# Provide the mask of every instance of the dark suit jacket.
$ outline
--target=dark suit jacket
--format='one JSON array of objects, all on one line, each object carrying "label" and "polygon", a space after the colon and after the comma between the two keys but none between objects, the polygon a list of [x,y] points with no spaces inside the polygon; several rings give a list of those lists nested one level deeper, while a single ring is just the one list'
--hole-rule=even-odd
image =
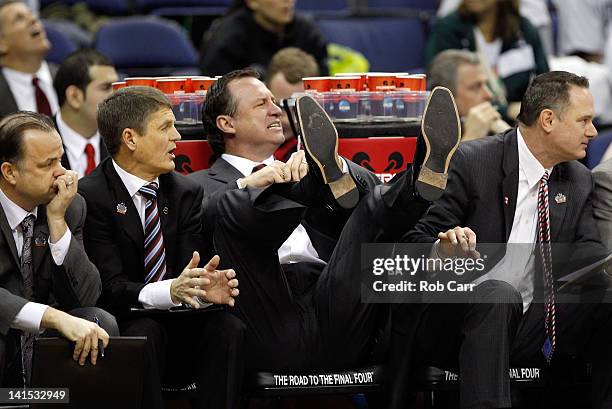
[{"label": "dark suit jacket", "polygon": [[[117,315],[127,312],[132,307],[142,307],[137,298],[144,285],[144,233],[141,221],[132,199],[113,166],[111,158],[107,158],[88,176],[79,181],[79,190],[87,202],[88,212],[85,227],[85,248],[90,258],[100,271],[103,289],[99,304]],[[174,278],[180,274],[191,258],[193,251],[201,248],[201,216],[202,188],[178,173],[170,172],[159,177],[158,205],[165,247],[167,272],[165,278]],[[119,204],[123,204],[127,209],[123,214],[117,210]]]},{"label": "dark suit jacket", "polygon": [[[47,224],[45,206],[39,206],[33,234],[33,248],[32,252],[34,276],[34,301],[68,310],[80,307],[95,305],[101,292],[101,283],[98,268],[88,260],[83,247],[83,226],[85,222],[86,212],[85,200],[78,194],[67,210],[65,218],[72,235],[70,245],[62,266],[55,265],[48,244],[49,231]],[[0,205],[0,333],[6,335],[16,315],[29,300],[22,297],[22,279],[19,260],[15,242],[4,211]]]},{"label": "dark suit jacket", "polygon": [[[19,111],[17,104],[13,95],[10,89],[7,81],[1,69],[0,70],[0,119],[1,119],[10,114]],[[54,64],[48,62],[49,68],[53,78],[57,72],[58,67]]]},{"label": "dark suit jacket", "polygon": [[[515,128],[505,133],[462,144],[456,154],[450,167],[448,183],[445,194],[433,205],[412,231],[404,236],[406,242],[435,242],[438,233],[458,226],[471,228],[476,234],[478,243],[506,243],[512,227],[516,206],[519,173],[517,135]],[[591,198],[593,183],[590,171],[576,160],[555,165],[549,179],[549,202],[551,242],[559,245],[553,247],[553,273],[557,278],[577,267],[575,260],[603,258],[607,253],[601,242],[599,232],[594,220]],[[489,260],[488,264],[492,267],[504,254],[499,254],[496,258]],[[565,195],[566,202],[556,203],[556,195]],[[564,242],[573,246],[563,246]]]},{"label": "dark suit jacket", "polygon": [[[203,210],[203,229],[207,248],[212,249],[212,235],[214,230],[216,214],[216,206],[219,199],[227,190],[238,189],[236,180],[244,176],[233,166],[223,159],[219,157],[210,168],[190,174],[188,177],[204,187]],[[333,210],[322,203],[320,206],[308,208],[303,217],[302,222],[320,258],[325,261],[329,260],[344,224],[342,221],[346,219],[350,213],[342,210]],[[370,190],[381,182],[374,174],[352,162],[347,161],[350,172],[356,182],[358,189],[363,192]]]},{"label": "dark suit jacket", "polygon": [[[62,139],[64,139],[59,130],[57,123],[57,115],[54,115],[52,118],[54,125],[61,137],[64,150],[64,154],[63,154],[61,159],[61,163],[64,168],[69,170],[72,169],[71,165],[68,159],[66,146]],[[100,163],[109,156],[108,151],[103,140],[100,140]]]}]

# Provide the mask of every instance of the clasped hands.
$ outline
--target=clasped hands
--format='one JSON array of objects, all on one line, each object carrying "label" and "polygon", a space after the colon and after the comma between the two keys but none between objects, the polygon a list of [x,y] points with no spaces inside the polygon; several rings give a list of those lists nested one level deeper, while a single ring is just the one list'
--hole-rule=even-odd
[{"label": "clasped hands", "polygon": [[203,267],[199,269],[200,256],[198,252],[194,251],[191,260],[182,272],[179,277],[173,280],[170,289],[171,298],[173,303],[182,303],[187,304],[196,309],[200,308],[201,304],[199,300],[216,304],[225,304],[233,307],[235,302],[235,297],[239,296],[238,283],[234,269],[217,270],[220,260],[218,255],[213,256],[209,262]]}]

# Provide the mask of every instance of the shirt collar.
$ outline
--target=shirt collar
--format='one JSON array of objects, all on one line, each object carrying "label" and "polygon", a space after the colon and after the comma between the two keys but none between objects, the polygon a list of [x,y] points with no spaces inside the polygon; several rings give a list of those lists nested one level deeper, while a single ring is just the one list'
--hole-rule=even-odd
[{"label": "shirt collar", "polygon": [[32,212],[28,212],[12,201],[6,196],[4,192],[0,188],[0,204],[3,209],[5,214],[7,218],[8,223],[11,230],[15,230],[20,223],[30,214],[34,215],[36,219],[38,207],[36,207]]},{"label": "shirt collar", "polygon": [[524,140],[519,128],[517,128],[517,141],[518,145],[519,167],[520,171],[525,175],[529,187],[531,188],[538,185],[545,171],[548,170],[549,176],[552,172],[553,168],[545,169],[542,164],[538,161],[529,149]]},{"label": "shirt collar", "polygon": [[269,165],[274,162],[274,158],[272,155],[261,162],[255,162],[245,158],[229,154],[223,153],[221,157],[245,176],[251,175],[253,167],[262,164]]},{"label": "shirt collar", "polygon": [[91,142],[96,152],[99,152],[100,142],[100,135],[98,131],[96,134],[89,139],[84,137],[77,132],[64,122],[59,111],[56,116],[57,127],[64,143],[65,149],[69,150],[74,156],[79,156],[84,153],[86,145]]},{"label": "shirt collar", "polygon": [[[121,168],[113,159],[112,163],[115,169],[127,190],[130,196],[130,197],[134,197],[141,187],[151,183],[151,182],[140,178],[136,176],[129,173]],[[158,177],[153,181],[159,183]]]},{"label": "shirt collar", "polygon": [[4,67],[2,69],[4,74],[8,81],[13,82],[24,84],[32,84],[32,78],[35,76],[41,81],[48,85],[52,85],[53,83],[52,77],[48,66],[46,61],[43,61],[38,71],[34,74],[21,72],[10,68]]}]

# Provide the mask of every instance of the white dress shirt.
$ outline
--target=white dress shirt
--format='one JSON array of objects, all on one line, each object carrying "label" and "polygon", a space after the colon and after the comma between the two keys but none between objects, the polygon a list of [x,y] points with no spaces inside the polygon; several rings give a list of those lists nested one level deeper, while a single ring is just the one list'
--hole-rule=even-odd
[{"label": "white dress shirt", "polygon": [[546,170],[551,174],[553,168],[545,169],[542,165],[533,155],[527,146],[519,129],[517,127],[517,135],[519,166],[519,174],[516,209],[511,230],[508,241],[509,245],[505,256],[486,274],[476,280],[477,284],[489,279],[494,279],[509,282],[522,296],[524,313],[533,300],[535,268],[535,256],[534,252],[537,232],[537,212],[539,183]]},{"label": "white dress shirt", "polygon": [[[14,239],[18,257],[21,257],[24,239],[22,230],[20,225],[25,218],[31,214],[36,218],[38,207],[31,212],[26,211],[9,199],[0,188],[0,204],[5,214]],[[34,302],[27,302],[17,314],[14,319],[11,326],[14,328],[28,332],[36,332],[41,330],[40,326],[42,317],[47,307],[48,306]],[[49,245],[53,260],[57,266],[62,265],[68,250],[72,236],[70,230],[68,229],[56,243],[52,243],[48,237],[46,238]]]},{"label": "white dress shirt", "polygon": [[[173,303],[171,298],[170,289],[173,279],[168,279],[146,284],[139,294],[138,299],[145,309],[168,309],[174,306],[181,305]],[[138,190],[151,182],[140,178],[125,171],[113,160],[112,162],[114,167],[132,199],[139,216],[144,232],[145,226],[145,214],[146,198],[139,193]],[[153,181],[159,183],[157,178]]]},{"label": "white dress shirt", "polygon": [[58,112],[56,116],[57,127],[62,138],[63,143],[65,147],[68,160],[70,164],[71,170],[77,172],[79,178],[85,177],[85,172],[87,169],[88,160],[85,151],[85,146],[89,143],[94,147],[94,156],[96,167],[100,162],[100,145],[101,137],[98,131],[89,139],[79,134],[64,122],[61,116],[61,112]]},{"label": "white dress shirt", "polygon": [[2,70],[15,101],[19,110],[24,110],[37,112],[35,92],[32,82],[34,76],[38,77],[39,81],[39,86],[42,90],[47,98],[53,115],[57,113],[59,108],[58,101],[53,85],[53,80],[47,63],[44,60],[39,70],[34,74],[25,73],[4,67]]},{"label": "white dress shirt", "polygon": [[[319,263],[324,265],[327,263],[320,259],[318,254],[312,243],[304,226],[300,223],[278,250],[278,255],[280,264],[288,264],[300,262],[310,262]],[[248,159],[228,154],[222,154],[221,158],[226,161],[246,177],[251,174],[253,167],[262,163],[268,165],[274,162],[274,158],[271,156],[262,162],[254,162]],[[342,157],[343,169],[343,173],[348,173],[348,165]]]}]

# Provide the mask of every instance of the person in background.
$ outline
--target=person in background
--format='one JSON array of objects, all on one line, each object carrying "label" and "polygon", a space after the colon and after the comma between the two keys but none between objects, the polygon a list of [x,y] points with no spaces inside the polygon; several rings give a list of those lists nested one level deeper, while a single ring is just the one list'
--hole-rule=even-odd
[{"label": "person in background", "polygon": [[[303,92],[304,88],[302,78],[307,77],[319,76],[319,68],[313,56],[295,47],[289,47],[278,51],[273,57],[268,66],[266,85],[274,96],[278,104],[281,104],[283,100],[289,98],[296,93]],[[287,113],[283,108],[281,120],[285,141],[278,149],[274,155],[276,159],[286,162],[292,153],[296,151],[297,145],[297,140],[288,118]]]},{"label": "person in background", "polygon": [[57,128],[63,141],[65,153],[62,159],[63,168],[75,170],[80,178],[91,173],[100,162],[109,155],[98,131],[97,118],[97,109],[99,104],[112,93],[112,83],[118,80],[117,72],[109,59],[95,50],[89,49],[82,49],[73,53],[66,58],[60,67],[54,81],[54,86],[57,93],[60,109],[54,119]]},{"label": "person in background", "polygon": [[249,67],[255,68],[264,78],[266,68],[273,55],[282,48],[296,47],[312,55],[316,59],[321,75],[328,75],[326,42],[315,25],[295,12],[295,0],[236,0],[230,6],[226,15],[213,22],[210,28],[204,35],[201,52],[201,69],[204,75],[222,75],[234,70]]},{"label": "person in background", "polygon": [[477,54],[464,50],[445,50],[434,58],[429,68],[427,77],[429,90],[439,85],[450,89],[453,94],[462,123],[462,141],[477,139],[489,135],[500,133],[509,129],[510,125],[503,120],[500,114],[492,103],[493,95],[489,88],[487,74]]},{"label": "person in background", "polygon": [[19,110],[37,112],[50,116],[56,113],[59,107],[57,97],[53,88],[52,79],[54,68],[48,64],[44,59],[51,46],[41,22],[24,3],[17,0],[1,0],[0,6],[0,118]]},{"label": "person in background", "polygon": [[503,113],[505,117],[513,120],[519,112],[521,100],[533,76],[549,71],[547,56],[537,31],[530,22],[519,14],[518,0],[463,0],[457,11],[438,21],[434,26],[426,46],[426,62],[428,66],[437,54],[447,49],[465,49],[478,53],[486,64],[485,66],[502,81],[491,81],[490,86],[500,102],[508,102],[508,110]]}]

